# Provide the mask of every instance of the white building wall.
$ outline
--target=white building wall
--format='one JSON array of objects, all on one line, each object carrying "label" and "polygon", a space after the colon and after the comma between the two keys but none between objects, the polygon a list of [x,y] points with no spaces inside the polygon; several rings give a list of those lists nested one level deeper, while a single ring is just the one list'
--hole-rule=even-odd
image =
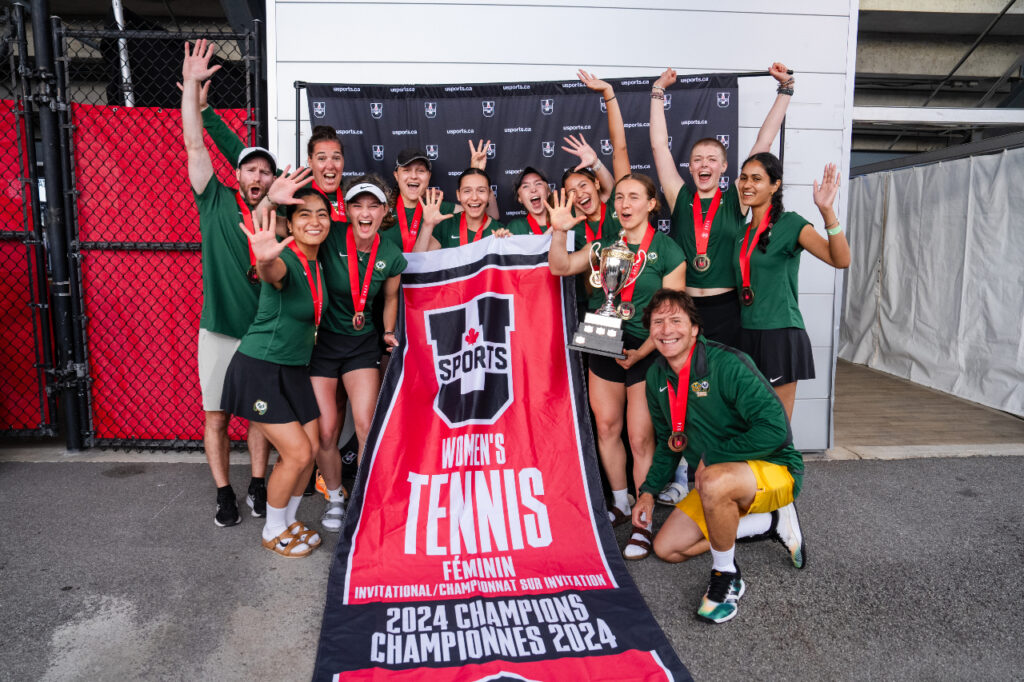
[{"label": "white building wall", "polygon": [[[639,0],[639,5],[617,0],[590,0],[550,6],[543,0],[514,0],[479,2],[416,0],[404,2],[341,2],[333,0],[267,0],[269,137],[282,162],[295,163],[295,81],[381,84],[494,82],[567,79],[581,66],[601,77],[656,76],[668,65],[684,73],[765,71],[773,61],[782,61],[796,71],[797,84],[787,121],[785,160],[786,207],[809,218],[824,235],[821,220],[811,198],[811,187],[827,162],[839,162],[845,179],[849,163],[857,10],[857,0],[791,0],[782,11],[770,11],[761,0],[720,0],[713,6],[698,0]],[[809,255],[803,259],[800,281],[801,308],[814,349],[817,379],[799,384],[793,425],[798,448],[817,451],[831,446],[831,412],[841,277]],[[767,78],[740,79],[739,149],[748,150],[775,95],[774,80]],[[300,136],[304,141],[310,130],[304,92],[301,99]],[[845,223],[846,197],[841,193],[837,212]]]}]

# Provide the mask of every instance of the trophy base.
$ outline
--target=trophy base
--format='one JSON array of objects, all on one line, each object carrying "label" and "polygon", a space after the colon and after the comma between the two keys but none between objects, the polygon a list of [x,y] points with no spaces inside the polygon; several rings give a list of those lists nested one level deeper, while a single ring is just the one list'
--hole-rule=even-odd
[{"label": "trophy base", "polygon": [[626,357],[622,352],[623,347],[621,319],[599,315],[592,313],[587,313],[574,334],[568,347],[572,350],[622,359]]}]

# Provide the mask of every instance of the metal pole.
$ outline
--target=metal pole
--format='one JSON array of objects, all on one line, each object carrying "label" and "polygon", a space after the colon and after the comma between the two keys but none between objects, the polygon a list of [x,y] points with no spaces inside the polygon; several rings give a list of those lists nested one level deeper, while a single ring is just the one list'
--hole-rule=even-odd
[{"label": "metal pole", "polygon": [[300,143],[301,123],[300,119],[301,113],[301,90],[306,88],[306,84],[304,81],[295,81],[293,84],[295,91],[295,168],[301,168],[301,150]]},{"label": "metal pole", "polygon": [[82,440],[74,356],[70,295],[70,282],[68,248],[64,223],[63,188],[60,155],[60,133],[57,118],[58,101],[55,96],[54,64],[47,23],[48,0],[32,0],[31,7],[33,35],[39,90],[35,97],[38,103],[45,183],[47,197],[46,224],[52,279],[53,317],[56,347],[55,362],[56,374],[61,380],[59,384],[68,451],[79,451],[82,446]]},{"label": "metal pole", "polygon": [[[125,107],[134,107],[134,97],[128,51],[127,40],[123,38],[118,38],[118,45],[120,68]],[[123,32],[125,29],[123,6],[121,0],[111,0],[112,10],[118,30]]]}]

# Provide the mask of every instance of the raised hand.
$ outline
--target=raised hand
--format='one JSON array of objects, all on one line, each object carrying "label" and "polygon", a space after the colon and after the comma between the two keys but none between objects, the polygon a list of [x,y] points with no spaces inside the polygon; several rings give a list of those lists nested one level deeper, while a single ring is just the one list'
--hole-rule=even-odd
[{"label": "raised hand", "polygon": [[840,174],[835,163],[830,163],[825,166],[821,183],[815,180],[813,184],[813,199],[816,206],[823,211],[832,209],[834,201],[838,193],[840,182]]},{"label": "raised hand", "polygon": [[588,88],[596,92],[600,92],[604,94],[606,100],[615,94],[611,85],[605,81],[597,78],[594,74],[589,73],[582,69],[578,69],[577,75],[581,82]]},{"label": "raised hand", "polygon": [[279,242],[276,237],[274,214],[268,205],[263,204],[258,208],[260,214],[254,222],[254,232],[250,234],[243,223],[239,223],[240,228],[248,239],[257,263],[266,265],[277,259],[285,248],[294,240],[294,236],[289,236]]},{"label": "raised hand", "polygon": [[[420,203],[423,207],[423,225],[421,229],[430,230],[439,223],[444,220],[453,217],[454,214],[441,214],[441,206],[443,198],[443,192],[436,188],[429,188],[420,199]],[[472,142],[470,144],[472,148]]]},{"label": "raised hand", "polygon": [[769,69],[769,74],[773,76],[778,81],[781,83],[786,81],[792,78],[792,75],[788,73],[788,68],[783,64],[779,62],[774,62]]},{"label": "raised hand", "polygon": [[311,168],[301,168],[290,174],[290,165],[284,168],[281,174],[273,183],[269,189],[267,195],[270,201],[277,205],[299,205],[303,203],[301,199],[294,199],[295,192],[312,181]]},{"label": "raised hand", "polygon": [[677,73],[673,68],[669,67],[656,79],[652,86],[660,88],[664,90],[677,82]]},{"label": "raised hand", "polygon": [[186,41],[185,46],[185,55],[182,70],[182,82],[195,81],[201,82],[208,79],[217,71],[221,69],[221,65],[215,65],[211,67],[209,63],[215,51],[215,45],[206,39],[198,39],[195,44],[194,48]]},{"label": "raised hand", "polygon": [[578,171],[584,168],[590,167],[597,163],[598,159],[597,152],[588,144],[583,136],[571,135],[563,138],[566,143],[561,149],[574,155],[580,158],[580,163],[573,169]]},{"label": "raised hand", "polygon": [[[202,86],[200,90],[199,101],[199,105],[200,111],[205,110],[208,106],[208,97],[211,81],[212,80],[207,80]],[[180,92],[184,93],[184,89],[183,85],[180,81],[175,84]]]},{"label": "raised hand", "polygon": [[472,140],[468,140],[471,155],[470,166],[485,171],[487,159],[487,151],[491,143],[490,139],[485,142],[481,139],[475,147]]},{"label": "raised hand", "polygon": [[563,188],[549,195],[549,225],[552,229],[565,232],[570,230],[586,218],[584,214],[577,216],[572,215],[572,206],[575,190],[567,191]]}]

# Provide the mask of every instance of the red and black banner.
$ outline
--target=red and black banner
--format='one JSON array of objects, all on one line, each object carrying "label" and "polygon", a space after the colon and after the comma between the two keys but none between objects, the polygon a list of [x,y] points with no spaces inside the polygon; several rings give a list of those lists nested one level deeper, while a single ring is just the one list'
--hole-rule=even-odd
[{"label": "red and black banner", "polygon": [[574,288],[548,272],[548,239],[528,236],[485,240],[461,248],[407,255],[399,329],[400,347],[389,365],[330,577],[314,679],[540,680],[544,679],[669,680],[690,679],[626,571],[606,517],[579,356],[566,350],[575,319]]}]

